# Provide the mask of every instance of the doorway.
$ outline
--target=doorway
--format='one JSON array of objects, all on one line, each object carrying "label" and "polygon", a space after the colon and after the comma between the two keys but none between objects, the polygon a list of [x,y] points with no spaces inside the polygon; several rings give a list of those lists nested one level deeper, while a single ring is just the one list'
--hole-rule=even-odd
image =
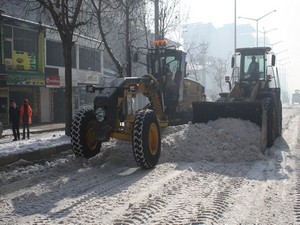
[{"label": "doorway", "polygon": [[3,125],[7,125],[9,124],[8,107],[8,97],[2,96],[0,96],[0,123],[1,121]]}]

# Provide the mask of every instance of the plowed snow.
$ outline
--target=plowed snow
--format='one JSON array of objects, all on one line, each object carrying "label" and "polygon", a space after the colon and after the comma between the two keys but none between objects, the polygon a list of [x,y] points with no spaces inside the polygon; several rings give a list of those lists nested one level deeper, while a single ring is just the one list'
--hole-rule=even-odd
[{"label": "plowed snow", "polygon": [[113,139],[107,143],[103,143],[100,154],[91,159],[82,161],[75,158],[70,150],[48,161],[37,163],[19,162],[12,166],[0,171],[0,224],[110,224],[150,224],[279,224],[296,224],[300,211],[297,205],[300,200],[297,196],[300,190],[300,181],[298,173],[300,167],[299,134],[300,108],[284,108],[283,138],[278,138],[266,155],[262,155],[259,149],[260,128],[251,122],[234,119],[222,119],[204,124],[188,124],[162,129],[162,144],[161,155],[158,165],[152,170],[140,170],[135,163],[130,142]]}]

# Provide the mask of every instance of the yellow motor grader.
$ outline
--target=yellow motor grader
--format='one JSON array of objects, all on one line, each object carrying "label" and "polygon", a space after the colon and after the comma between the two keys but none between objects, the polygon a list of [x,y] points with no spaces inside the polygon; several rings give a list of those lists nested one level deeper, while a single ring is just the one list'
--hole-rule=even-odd
[{"label": "yellow motor grader", "polygon": [[275,56],[272,52],[270,47],[257,47],[253,48],[238,48],[232,58],[232,66],[233,70],[231,78],[228,75],[225,79],[229,84],[230,93],[220,93],[220,98],[215,102],[193,102],[193,123],[205,123],[211,120],[215,120],[221,117],[226,118],[231,117],[250,121],[257,124],[261,127],[261,134],[260,143],[261,151],[265,152],[266,148],[272,146],[275,139],[281,135],[282,127],[282,107],[278,71],[275,65]]},{"label": "yellow motor grader", "polygon": [[[174,124],[182,124],[192,120],[191,100],[198,101],[203,99],[205,95],[200,90],[204,91],[203,86],[195,81],[193,85],[198,86],[199,94],[192,93],[190,97],[186,96],[189,90],[183,90],[187,87],[191,87],[191,81],[185,81],[186,73],[186,53],[178,49],[162,46],[158,46],[147,51],[147,60],[148,74],[141,77],[129,77],[117,78],[107,87],[89,85],[85,87],[87,92],[99,92],[94,99],[94,107],[80,110],[74,117],[72,121],[71,134],[71,138],[72,148],[75,155],[87,158],[93,157],[100,152],[101,144],[108,141],[113,138],[131,141],[132,143],[133,155],[139,167],[147,169],[155,167],[159,159],[161,150],[161,128]],[[146,105],[133,113],[129,112],[127,105],[127,98],[138,95],[139,94],[144,95],[148,100]],[[187,107],[186,100],[190,101],[190,107]]]}]

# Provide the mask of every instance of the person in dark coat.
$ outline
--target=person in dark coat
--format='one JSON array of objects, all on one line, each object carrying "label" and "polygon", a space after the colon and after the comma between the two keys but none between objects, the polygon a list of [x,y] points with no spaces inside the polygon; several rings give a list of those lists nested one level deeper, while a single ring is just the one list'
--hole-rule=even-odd
[{"label": "person in dark coat", "polygon": [[19,125],[20,121],[20,111],[14,100],[10,100],[9,115],[9,120],[12,125],[12,129],[14,137],[13,141],[21,140],[20,139]]},{"label": "person in dark coat", "polygon": [[27,99],[25,99],[23,104],[20,109],[20,121],[23,126],[23,138],[21,139],[25,139],[25,128],[27,128],[27,137],[29,140],[29,125],[31,124],[32,120],[32,109],[30,105],[29,104]]}]

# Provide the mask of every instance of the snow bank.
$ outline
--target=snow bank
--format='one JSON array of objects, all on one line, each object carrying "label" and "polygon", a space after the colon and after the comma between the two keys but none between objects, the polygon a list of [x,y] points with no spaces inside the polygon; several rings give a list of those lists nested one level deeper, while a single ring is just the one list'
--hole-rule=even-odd
[{"label": "snow bank", "polygon": [[[161,155],[159,163],[188,162],[193,162],[204,161],[228,163],[245,162],[254,161],[263,157],[259,149],[259,144],[260,132],[259,127],[255,124],[250,122],[237,119],[226,118],[210,122],[206,124],[201,123],[197,124],[188,124],[177,126],[172,126],[162,129],[162,144]],[[113,139],[108,143],[104,143],[99,156],[89,162],[106,168],[117,165],[120,166],[136,166],[133,155],[131,143],[124,141]]]},{"label": "snow bank", "polygon": [[198,123],[200,124],[189,124],[173,127],[169,127],[162,131],[163,136],[162,143],[162,150],[160,162],[183,161],[193,162],[203,160],[214,162],[229,162],[227,163],[246,161],[254,161],[263,156],[262,155],[259,149],[259,145],[260,131],[258,126],[250,122],[237,119],[225,118],[227,119],[219,119],[215,121],[211,121],[206,124]]}]

